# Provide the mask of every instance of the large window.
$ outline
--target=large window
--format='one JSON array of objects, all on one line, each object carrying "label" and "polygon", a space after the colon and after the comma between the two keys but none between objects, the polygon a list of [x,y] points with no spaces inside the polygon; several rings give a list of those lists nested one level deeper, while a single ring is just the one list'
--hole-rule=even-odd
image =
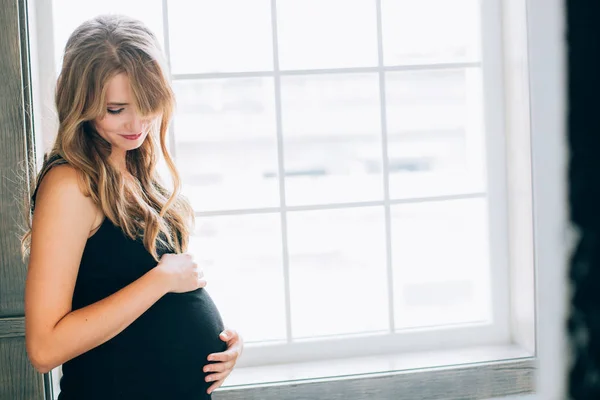
[{"label": "large window", "polygon": [[502,62],[499,15],[488,10],[497,1],[459,0],[108,0],[93,2],[53,0],[52,27],[56,72],[67,36],[84,20],[101,13],[120,12],[143,20],[164,43],[178,105],[171,129],[171,147],[198,220],[191,247],[209,279],[209,289],[228,325],[240,331],[247,341],[244,365],[382,353],[412,349],[429,349],[509,342],[506,159],[501,128],[503,85],[497,65]]}]

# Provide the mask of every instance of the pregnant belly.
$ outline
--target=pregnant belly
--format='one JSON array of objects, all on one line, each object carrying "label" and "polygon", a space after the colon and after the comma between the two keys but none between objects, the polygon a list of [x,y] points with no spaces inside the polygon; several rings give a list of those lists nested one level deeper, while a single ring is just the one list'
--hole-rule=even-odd
[{"label": "pregnant belly", "polygon": [[219,312],[205,288],[196,291],[182,294],[170,293],[162,298],[118,336],[113,339],[117,358],[124,361],[117,366],[121,373],[116,378],[123,383],[121,387],[138,395],[149,390],[148,398],[189,398],[200,399],[199,395],[206,392],[209,384],[205,382],[203,368],[208,363],[207,356],[212,353],[226,350],[226,344],[218,337],[224,328]]}]

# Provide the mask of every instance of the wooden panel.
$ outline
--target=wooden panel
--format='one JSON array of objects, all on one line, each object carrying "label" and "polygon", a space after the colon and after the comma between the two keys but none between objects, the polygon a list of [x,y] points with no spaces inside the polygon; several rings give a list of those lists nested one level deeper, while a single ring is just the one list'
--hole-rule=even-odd
[{"label": "wooden panel", "polygon": [[43,376],[36,371],[31,365],[27,358],[24,338],[2,338],[0,342],[0,399],[5,400],[40,400],[44,399],[44,391]]},{"label": "wooden panel", "polygon": [[25,324],[24,317],[16,317],[12,318],[4,318],[0,319],[0,339],[4,338],[13,337],[23,337],[25,334]]},{"label": "wooden panel", "polygon": [[25,10],[24,1],[10,0],[0,0],[0,26],[3,30],[0,39],[0,83],[0,153],[0,316],[8,316],[23,315],[24,284],[26,269],[20,257],[19,225],[23,226],[22,215],[22,194],[27,193],[29,174],[27,159],[27,148],[31,149],[33,142],[30,112],[30,89],[28,73],[23,74],[23,68],[28,69],[28,51],[21,52],[22,41],[26,41],[26,18],[20,14]]},{"label": "wooden panel", "polygon": [[505,396],[531,393],[533,389],[535,371],[533,359],[478,365],[477,364],[450,368],[411,371],[350,377],[326,381],[290,382],[276,384],[229,388],[215,392],[213,399],[218,400],[317,400],[321,399],[334,400],[370,400],[374,399],[417,400],[484,399]]},{"label": "wooden panel", "polygon": [[31,90],[29,66],[27,10],[26,0],[0,0],[0,73],[0,334],[0,400],[44,400],[44,386],[43,375],[35,371],[28,359],[25,347],[24,328],[24,307],[23,303],[26,269],[20,255],[19,229],[24,225],[23,214],[23,199],[27,196],[30,179],[32,173],[27,160],[35,158],[31,112]]}]

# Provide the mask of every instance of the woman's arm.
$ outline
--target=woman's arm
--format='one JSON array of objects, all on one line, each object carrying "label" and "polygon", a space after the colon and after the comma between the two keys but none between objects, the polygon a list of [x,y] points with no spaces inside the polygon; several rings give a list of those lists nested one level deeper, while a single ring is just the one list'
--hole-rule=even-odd
[{"label": "woman's arm", "polygon": [[25,298],[26,345],[30,360],[37,370],[44,373],[73,358],[111,339],[128,326],[170,290],[170,279],[165,279],[165,271],[155,268],[128,286],[101,301],[75,311],[71,310],[73,292],[83,250],[97,215],[97,209],[90,198],[84,196],[79,187],[77,173],[71,166],[56,166],[46,174],[38,190],[32,228],[31,250],[26,283]]}]

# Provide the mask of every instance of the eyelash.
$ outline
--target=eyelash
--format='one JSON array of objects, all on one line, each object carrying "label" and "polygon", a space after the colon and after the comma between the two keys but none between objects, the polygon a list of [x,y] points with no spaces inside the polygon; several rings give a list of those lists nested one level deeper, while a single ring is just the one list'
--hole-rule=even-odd
[{"label": "eyelash", "polygon": [[107,109],[107,112],[114,115],[119,114],[125,109],[123,108],[116,110]]}]

